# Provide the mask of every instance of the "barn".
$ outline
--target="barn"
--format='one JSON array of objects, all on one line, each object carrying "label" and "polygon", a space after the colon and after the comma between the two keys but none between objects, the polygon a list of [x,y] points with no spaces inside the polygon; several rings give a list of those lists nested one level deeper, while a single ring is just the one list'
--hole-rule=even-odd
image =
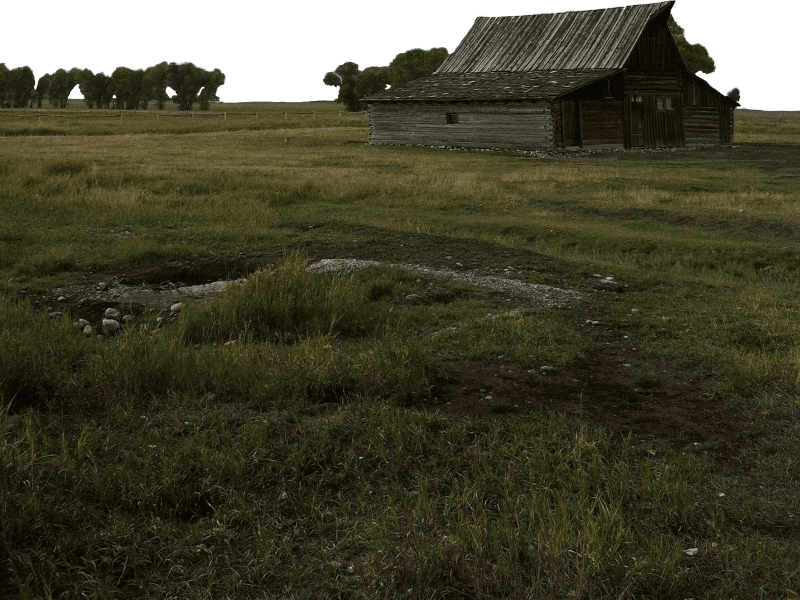
[{"label": "barn", "polygon": [[673,147],[728,143],[733,139],[733,113],[738,103],[713,89],[708,83],[687,69],[667,25],[674,1],[606,9],[508,17],[479,17],[456,49],[432,75],[364,97],[369,117],[371,144],[417,145],[536,150]]}]

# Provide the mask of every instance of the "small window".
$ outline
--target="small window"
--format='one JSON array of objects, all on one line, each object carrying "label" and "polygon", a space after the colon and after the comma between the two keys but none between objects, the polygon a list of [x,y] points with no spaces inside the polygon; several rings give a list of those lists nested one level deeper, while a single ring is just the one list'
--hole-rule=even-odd
[{"label": "small window", "polygon": [[633,96],[633,102],[640,103],[644,102],[643,101],[643,96],[641,95],[637,95]]},{"label": "small window", "polygon": [[459,124],[459,114],[457,113],[446,113],[446,123],[449,124]]},{"label": "small window", "polygon": [[669,111],[673,110],[673,97],[657,97],[656,101],[657,103],[657,110],[664,111]]}]

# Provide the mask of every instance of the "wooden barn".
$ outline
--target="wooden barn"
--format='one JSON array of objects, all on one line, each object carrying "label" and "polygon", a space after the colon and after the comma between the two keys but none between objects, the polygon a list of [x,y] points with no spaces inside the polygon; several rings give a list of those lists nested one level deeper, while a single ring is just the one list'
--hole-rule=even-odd
[{"label": "wooden barn", "polygon": [[666,24],[674,1],[597,10],[511,17],[479,17],[458,47],[432,75],[367,97],[371,144],[419,145],[538,150],[589,148],[651,148],[730,143],[733,135],[733,113],[738,103],[715,90],[701,78],[688,71]]}]

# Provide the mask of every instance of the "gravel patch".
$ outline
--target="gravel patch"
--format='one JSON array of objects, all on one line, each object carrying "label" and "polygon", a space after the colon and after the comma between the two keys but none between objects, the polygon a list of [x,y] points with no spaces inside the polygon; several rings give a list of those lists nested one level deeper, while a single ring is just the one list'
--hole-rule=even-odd
[{"label": "gravel patch", "polygon": [[475,286],[506,294],[525,303],[527,308],[546,309],[571,307],[585,298],[579,291],[558,288],[541,284],[529,283],[514,279],[503,277],[483,275],[476,271],[468,270],[435,269],[419,264],[397,263],[383,263],[376,261],[348,259],[322,259],[309,266],[319,272],[339,270],[350,272],[385,265],[418,273],[424,276],[441,280],[454,280],[463,284]]}]

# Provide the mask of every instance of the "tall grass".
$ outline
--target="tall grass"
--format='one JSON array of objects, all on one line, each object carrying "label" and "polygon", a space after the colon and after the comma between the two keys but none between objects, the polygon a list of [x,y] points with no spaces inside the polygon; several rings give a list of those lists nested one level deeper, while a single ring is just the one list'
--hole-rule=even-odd
[{"label": "tall grass", "polygon": [[[13,597],[107,597],[596,598],[794,598],[800,588],[796,539],[798,370],[796,239],[796,191],[790,178],[747,164],[728,164],[701,152],[661,159],[622,155],[610,161],[528,160],[513,155],[367,146],[364,128],[309,129],[142,135],[118,129],[110,136],[0,137],[0,500],[0,581]],[[388,267],[356,274],[317,274],[291,252],[276,268],[259,272],[210,301],[186,307],[172,326],[131,329],[116,337],[85,337],[70,321],[39,315],[11,294],[73,281],[90,266],[117,268],[139,261],[228,259],[307,242],[356,245],[389,232],[478,240],[544,255],[606,310],[609,324],[634,333],[641,351],[701,362],[721,378],[714,395],[723,402],[737,438],[719,441],[737,476],[698,452],[609,435],[582,422],[536,412],[518,421],[447,420],[425,406],[449,372],[435,357],[442,352],[468,359],[568,365],[592,349],[569,314],[511,313],[492,309],[465,286],[430,294],[418,276]],[[596,273],[616,276],[615,292],[592,292]]]}]

